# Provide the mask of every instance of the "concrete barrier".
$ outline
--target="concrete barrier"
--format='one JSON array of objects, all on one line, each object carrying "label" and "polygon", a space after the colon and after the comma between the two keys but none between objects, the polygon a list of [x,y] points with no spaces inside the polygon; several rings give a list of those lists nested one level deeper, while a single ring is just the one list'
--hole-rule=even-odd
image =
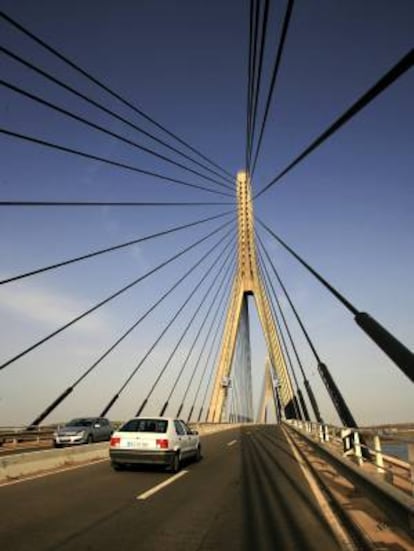
[{"label": "concrete barrier", "polygon": [[200,436],[222,431],[236,428],[241,426],[241,424],[225,423],[189,423],[189,426],[194,430],[198,431]]},{"label": "concrete barrier", "polygon": [[108,457],[108,442],[104,442],[82,446],[70,447],[59,449],[50,449],[46,450],[7,455],[0,457],[0,482],[14,479],[71,465],[94,461]]}]

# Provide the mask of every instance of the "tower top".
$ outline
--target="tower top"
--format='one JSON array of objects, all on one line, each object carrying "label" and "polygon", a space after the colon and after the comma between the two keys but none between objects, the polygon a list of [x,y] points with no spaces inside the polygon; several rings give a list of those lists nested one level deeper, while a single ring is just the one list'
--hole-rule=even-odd
[{"label": "tower top", "polygon": [[238,246],[239,268],[239,274],[245,293],[252,294],[257,276],[254,230],[253,210],[251,196],[251,191],[249,177],[247,171],[239,171],[237,174],[237,189],[238,211]]},{"label": "tower top", "polygon": [[237,172],[237,181],[241,183],[245,183],[247,181],[248,177],[247,173],[245,170],[241,170]]}]

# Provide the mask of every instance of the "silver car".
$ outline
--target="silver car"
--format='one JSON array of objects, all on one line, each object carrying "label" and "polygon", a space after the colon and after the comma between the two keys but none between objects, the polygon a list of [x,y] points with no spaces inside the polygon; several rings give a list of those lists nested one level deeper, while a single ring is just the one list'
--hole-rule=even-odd
[{"label": "silver car", "polygon": [[58,447],[90,443],[109,440],[113,431],[112,425],[106,418],[96,417],[85,417],[83,418],[76,418],[61,426],[54,432],[53,436],[54,446]]}]

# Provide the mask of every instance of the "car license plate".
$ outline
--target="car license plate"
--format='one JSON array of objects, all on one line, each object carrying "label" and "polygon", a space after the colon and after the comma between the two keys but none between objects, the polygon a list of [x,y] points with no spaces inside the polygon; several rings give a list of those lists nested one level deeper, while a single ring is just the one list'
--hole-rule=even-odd
[{"label": "car license plate", "polygon": [[132,449],[137,449],[148,448],[148,442],[146,442],[138,440],[126,440],[124,444],[123,442],[125,448]]}]

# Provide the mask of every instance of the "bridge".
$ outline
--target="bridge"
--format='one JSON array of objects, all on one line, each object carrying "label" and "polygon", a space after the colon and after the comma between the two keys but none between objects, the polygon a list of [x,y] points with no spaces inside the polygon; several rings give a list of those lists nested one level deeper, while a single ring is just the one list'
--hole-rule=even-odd
[{"label": "bridge", "polygon": [[[240,549],[302,549],[411,548],[412,510],[410,456],[394,460],[381,450],[379,433],[367,425],[387,425],[396,433],[398,423],[412,421],[414,367],[410,313],[412,209],[407,121],[411,105],[413,52],[408,23],[412,8],[396,16],[389,7],[380,7],[376,24],[364,7],[359,35],[344,7],[341,26],[332,13],[319,18],[301,4],[253,0],[242,4],[187,6],[182,13],[170,6],[130,7],[123,13],[104,7],[99,15],[90,8],[59,13],[47,2],[35,14],[32,7],[11,5],[1,14],[3,62],[2,185],[0,204],[4,264],[0,284],[2,327],[0,424],[4,429],[3,466],[43,463],[25,474],[7,475],[1,488],[3,539],[8,549],[160,549]],[[179,416],[198,428],[202,436],[205,459],[173,476],[154,470],[112,473],[107,466],[107,444],[94,444],[75,451],[38,449],[56,424],[79,415],[106,416],[115,423],[140,414]],[[327,43],[346,41],[352,27],[361,47],[382,37],[379,23],[393,26],[391,53],[383,49],[372,67],[349,54],[362,76],[356,87],[350,79],[328,92],[332,79],[321,73],[324,64],[333,67]],[[296,70],[300,58],[304,85],[315,77],[325,99],[301,111],[295,99],[307,97]],[[325,51],[320,68],[306,47],[306,40]],[[329,29],[325,45],[317,32]],[[39,441],[25,448],[23,439]],[[113,28],[117,39],[106,40]]]}]

